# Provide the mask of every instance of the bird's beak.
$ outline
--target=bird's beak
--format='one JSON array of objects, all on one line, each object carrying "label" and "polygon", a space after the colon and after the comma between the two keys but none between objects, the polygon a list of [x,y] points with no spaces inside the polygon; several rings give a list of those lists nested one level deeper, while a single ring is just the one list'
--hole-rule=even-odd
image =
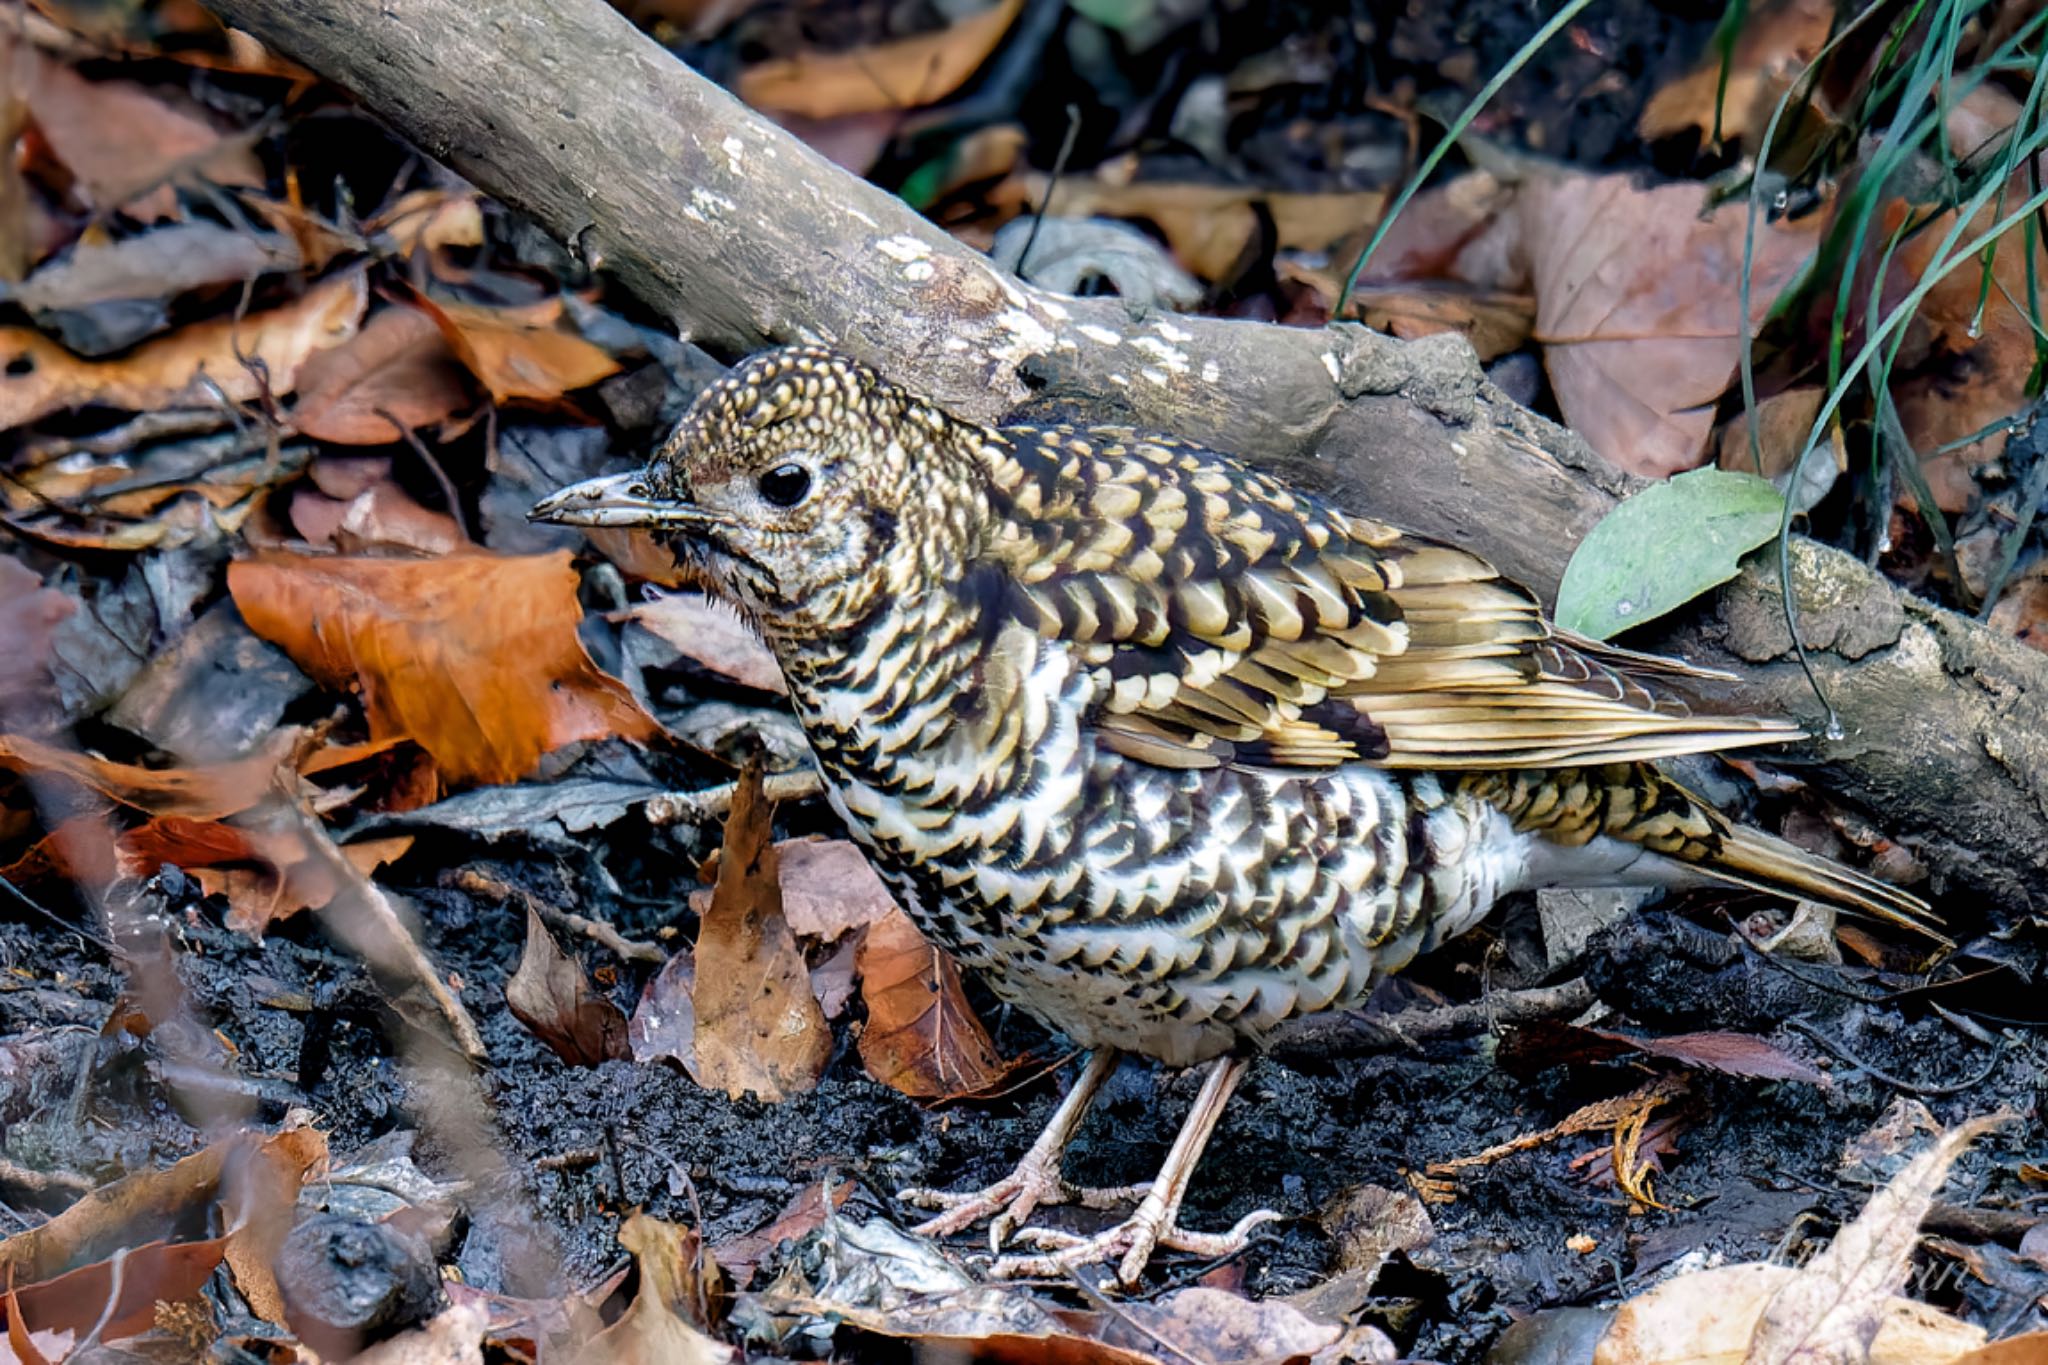
[{"label": "bird's beak", "polygon": [[530,521],[583,527],[703,529],[725,524],[729,520],[686,501],[653,497],[643,470],[582,481],[542,499],[527,513]]}]

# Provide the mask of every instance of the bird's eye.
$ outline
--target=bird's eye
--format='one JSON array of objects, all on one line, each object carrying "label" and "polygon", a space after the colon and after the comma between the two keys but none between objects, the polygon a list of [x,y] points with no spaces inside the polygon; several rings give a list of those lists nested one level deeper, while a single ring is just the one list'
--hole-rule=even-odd
[{"label": "bird's eye", "polygon": [[805,466],[792,462],[779,465],[760,475],[757,482],[758,491],[766,501],[780,507],[793,507],[803,500],[811,486],[811,473]]}]

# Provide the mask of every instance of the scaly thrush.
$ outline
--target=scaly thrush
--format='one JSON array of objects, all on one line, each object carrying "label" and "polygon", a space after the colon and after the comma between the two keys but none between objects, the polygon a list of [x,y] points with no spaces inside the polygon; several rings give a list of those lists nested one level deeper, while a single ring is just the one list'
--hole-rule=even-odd
[{"label": "scaly thrush", "polygon": [[950,1210],[925,1227],[938,1234],[996,1214],[995,1242],[1043,1202],[1098,1197],[1063,1182],[1059,1156],[1119,1051],[1212,1068],[1163,1169],[1130,1219],[1093,1239],[1022,1229],[1045,1254],[1002,1262],[1008,1272],[1044,1273],[1085,1260],[1115,1258],[1130,1283],[1159,1245],[1216,1255],[1241,1246],[1257,1214],[1222,1236],[1182,1231],[1175,1218],[1195,1162],[1256,1046],[1287,1018],[1362,1004],[1379,979],[1480,920],[1502,894],[1542,886],[1739,884],[1915,924],[1927,908],[1912,895],[1728,821],[1650,765],[1656,758],[1799,738],[1782,720],[1695,715],[1667,686],[1687,666],[1570,637],[1545,621],[1538,600],[1471,553],[1342,509],[1215,451],[1121,427],[990,427],[956,418],[834,351],[798,346],[759,354],[705,392],[644,472],[580,483],[540,503],[534,517],[579,526],[654,528],[693,577],[758,627],[779,661],[833,806],[920,927],[1011,1002],[1094,1051],[1087,1067],[1015,1174],[966,1196],[915,1193]]}]

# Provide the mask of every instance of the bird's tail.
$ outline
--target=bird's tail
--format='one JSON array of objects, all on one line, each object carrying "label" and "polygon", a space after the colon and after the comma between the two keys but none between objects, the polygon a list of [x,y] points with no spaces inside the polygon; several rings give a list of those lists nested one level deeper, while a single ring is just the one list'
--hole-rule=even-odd
[{"label": "bird's tail", "polygon": [[[1602,838],[1640,846],[1703,878],[1796,899],[1808,899],[1901,925],[1951,947],[1926,902],[1906,891],[1761,832],[1735,825],[1678,783],[1647,764],[1612,764],[1589,768],[1498,771],[1468,775],[1464,788],[1500,809],[1518,829],[1565,848],[1583,848]],[[1568,870],[1569,858],[1549,860]]]}]

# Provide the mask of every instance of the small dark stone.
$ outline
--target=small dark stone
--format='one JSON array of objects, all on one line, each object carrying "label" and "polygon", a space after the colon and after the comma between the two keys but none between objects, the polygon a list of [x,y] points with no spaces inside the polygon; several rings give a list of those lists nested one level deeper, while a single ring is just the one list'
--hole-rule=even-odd
[{"label": "small dark stone", "polygon": [[300,1339],[326,1359],[346,1359],[372,1343],[431,1316],[438,1303],[438,1278],[431,1251],[424,1242],[386,1223],[364,1223],[333,1215],[320,1215],[299,1224],[287,1238],[277,1266],[277,1280],[285,1302],[287,1322]]}]

